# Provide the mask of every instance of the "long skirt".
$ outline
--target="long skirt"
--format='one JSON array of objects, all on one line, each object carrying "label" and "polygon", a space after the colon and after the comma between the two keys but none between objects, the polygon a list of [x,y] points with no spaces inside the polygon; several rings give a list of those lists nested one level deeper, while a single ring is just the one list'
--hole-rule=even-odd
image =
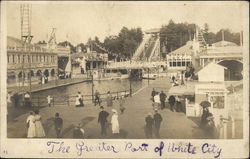
[{"label": "long skirt", "polygon": [[29,122],[29,125],[27,135],[28,138],[32,138],[36,136],[35,125],[33,122]]},{"label": "long skirt", "polygon": [[45,134],[41,121],[36,121],[35,124],[36,133],[36,137],[45,137]]}]

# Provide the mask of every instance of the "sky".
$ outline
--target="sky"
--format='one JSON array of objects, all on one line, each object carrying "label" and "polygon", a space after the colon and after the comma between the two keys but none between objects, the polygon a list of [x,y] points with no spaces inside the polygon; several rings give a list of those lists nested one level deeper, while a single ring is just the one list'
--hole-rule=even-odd
[{"label": "sky", "polygon": [[[89,1],[82,2],[78,1],[72,2],[60,2],[56,1],[48,2],[28,2],[32,4],[31,32],[34,37],[32,42],[37,42],[41,40],[47,40],[53,28],[56,28],[56,38],[57,42],[65,41],[66,40],[72,42],[73,44],[86,43],[88,39],[98,36],[101,41],[107,36],[112,35],[117,35],[123,26],[130,28],[140,27],[144,30],[155,28],[159,28],[163,25],[167,25],[171,18],[174,22],[182,22],[195,23],[201,27],[203,27],[205,22],[209,24],[210,31],[216,32],[223,28],[227,28],[234,32],[239,32],[242,28],[243,9],[244,2],[192,2],[179,2],[175,1],[169,2],[140,2],[123,2],[97,1],[93,2]],[[16,2],[6,2],[6,13],[7,35],[20,38],[21,27],[20,12],[20,6],[21,2]]]}]

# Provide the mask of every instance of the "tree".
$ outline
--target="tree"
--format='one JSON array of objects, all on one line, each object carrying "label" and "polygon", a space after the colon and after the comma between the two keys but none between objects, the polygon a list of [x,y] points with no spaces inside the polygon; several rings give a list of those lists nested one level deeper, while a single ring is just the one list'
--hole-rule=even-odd
[{"label": "tree", "polygon": [[177,23],[177,24],[172,20],[170,20],[168,25],[162,26],[160,30],[160,40],[161,44],[165,45],[167,52],[170,52],[186,44],[186,43],[195,32],[195,24],[181,23]]},{"label": "tree", "polygon": [[76,47],[71,44],[70,42],[66,41],[62,42],[59,42],[58,45],[61,46],[67,47],[68,45],[70,47],[70,51],[71,53],[75,53],[76,51]]},{"label": "tree", "polygon": [[123,58],[128,58],[132,57],[136,49],[140,44],[143,38],[143,34],[141,28],[135,28],[129,29],[125,27],[123,27],[119,33],[118,36],[110,36],[105,38],[103,45],[106,48],[111,52]]},{"label": "tree", "polygon": [[83,44],[85,43],[81,43],[77,45],[76,48],[78,48],[76,49],[81,48],[81,52],[82,52],[86,53],[87,51],[87,46],[85,45]]}]

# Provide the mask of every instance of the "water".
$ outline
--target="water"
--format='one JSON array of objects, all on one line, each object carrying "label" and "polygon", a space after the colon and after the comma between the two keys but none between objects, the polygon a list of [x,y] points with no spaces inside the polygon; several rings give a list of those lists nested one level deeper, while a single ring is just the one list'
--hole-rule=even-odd
[{"label": "water", "polygon": [[[91,97],[92,91],[92,83],[90,82],[85,82],[77,84],[61,87],[55,88],[38,92],[33,93],[32,96],[32,102],[34,106],[46,106],[47,104],[47,96],[50,95],[54,100],[54,105],[57,106],[65,106],[69,105],[71,106],[75,104],[75,97],[77,96],[77,92],[81,92],[81,94],[85,96],[84,97],[85,104],[90,104],[92,96]],[[127,90],[127,93],[129,93],[130,86],[129,79],[124,79],[122,80],[118,79],[114,79],[116,80],[98,81],[94,81],[94,91],[98,90],[100,94],[105,94],[109,91],[112,92],[116,92],[123,91]],[[139,81],[141,80],[131,80],[131,84],[132,92],[134,92],[141,88],[147,84],[146,80]],[[101,95],[101,98],[105,98],[105,95]],[[117,93],[114,93],[113,96],[117,96]]]}]

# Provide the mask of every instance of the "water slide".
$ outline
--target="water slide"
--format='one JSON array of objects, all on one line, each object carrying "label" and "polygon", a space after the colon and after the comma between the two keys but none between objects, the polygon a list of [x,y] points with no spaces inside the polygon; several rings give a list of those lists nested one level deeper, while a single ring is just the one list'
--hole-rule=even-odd
[{"label": "water slide", "polygon": [[139,46],[136,50],[132,58],[132,60],[139,60],[143,55],[144,50],[145,46],[149,41],[151,39],[151,35],[149,34],[145,34],[143,40]]},{"label": "water slide", "polygon": [[155,55],[155,49],[156,51],[158,44],[159,46],[159,37],[155,36],[153,36],[150,34],[148,35],[146,34],[142,42],[138,48],[137,49],[132,59],[133,60],[145,60],[150,61],[152,57],[156,56]]}]

